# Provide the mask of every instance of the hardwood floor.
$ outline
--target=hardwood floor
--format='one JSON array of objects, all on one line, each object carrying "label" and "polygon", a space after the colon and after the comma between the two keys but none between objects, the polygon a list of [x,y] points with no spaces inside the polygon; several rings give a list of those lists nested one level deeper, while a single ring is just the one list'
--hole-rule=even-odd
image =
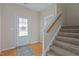
[{"label": "hardwood floor", "polygon": [[42,43],[39,42],[39,43],[32,44],[31,46],[34,50],[35,57],[36,56],[41,56],[42,52]]},{"label": "hardwood floor", "polygon": [[[36,56],[40,56],[42,52],[42,43],[38,42],[38,43],[28,45],[34,49],[34,55]],[[16,56],[16,49],[9,49],[11,50],[2,51],[0,54],[0,56]]]},{"label": "hardwood floor", "polygon": [[16,49],[9,49],[11,50],[2,51],[0,55],[1,56],[16,56]]}]

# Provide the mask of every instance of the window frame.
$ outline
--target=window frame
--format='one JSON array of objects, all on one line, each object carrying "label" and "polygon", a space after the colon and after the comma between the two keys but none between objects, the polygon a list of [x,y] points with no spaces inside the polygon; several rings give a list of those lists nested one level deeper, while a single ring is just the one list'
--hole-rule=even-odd
[{"label": "window frame", "polygon": [[[28,22],[29,21],[28,18],[24,18],[24,17],[18,17],[18,36],[28,36],[29,35],[28,29],[29,27],[28,27]],[[26,23],[27,23],[26,30],[25,32],[27,32],[27,34],[23,32],[20,28],[20,18],[22,19],[26,19],[27,22]],[[21,27],[23,27],[21,26]],[[23,25],[24,26],[24,25]],[[21,31],[22,31],[22,32]],[[24,34],[23,34],[24,33]]]}]

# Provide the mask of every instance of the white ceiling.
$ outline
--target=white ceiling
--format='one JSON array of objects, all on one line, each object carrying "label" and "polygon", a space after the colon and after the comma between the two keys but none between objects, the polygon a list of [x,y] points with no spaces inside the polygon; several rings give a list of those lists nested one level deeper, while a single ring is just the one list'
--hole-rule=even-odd
[{"label": "white ceiling", "polygon": [[20,5],[24,6],[32,10],[38,11],[42,11],[43,10],[49,6],[53,4],[51,3],[21,3]]}]

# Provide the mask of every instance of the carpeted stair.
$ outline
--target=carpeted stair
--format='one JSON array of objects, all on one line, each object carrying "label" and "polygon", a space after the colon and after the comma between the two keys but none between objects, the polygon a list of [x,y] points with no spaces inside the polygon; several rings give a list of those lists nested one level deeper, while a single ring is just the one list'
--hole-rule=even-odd
[{"label": "carpeted stair", "polygon": [[78,56],[79,54],[79,26],[63,26],[58,34],[58,35],[54,41],[53,42],[49,49],[46,53],[46,56]]}]

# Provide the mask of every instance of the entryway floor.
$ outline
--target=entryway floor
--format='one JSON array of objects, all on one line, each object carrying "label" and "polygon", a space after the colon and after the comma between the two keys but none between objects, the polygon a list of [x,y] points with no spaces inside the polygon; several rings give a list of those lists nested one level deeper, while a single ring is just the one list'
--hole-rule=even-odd
[{"label": "entryway floor", "polygon": [[[42,52],[42,43],[38,42],[39,43],[30,44],[29,46],[33,48],[34,54],[34,56],[41,56]],[[0,56],[16,56],[16,49],[9,49],[11,50],[2,51],[4,52],[0,53]]]}]

